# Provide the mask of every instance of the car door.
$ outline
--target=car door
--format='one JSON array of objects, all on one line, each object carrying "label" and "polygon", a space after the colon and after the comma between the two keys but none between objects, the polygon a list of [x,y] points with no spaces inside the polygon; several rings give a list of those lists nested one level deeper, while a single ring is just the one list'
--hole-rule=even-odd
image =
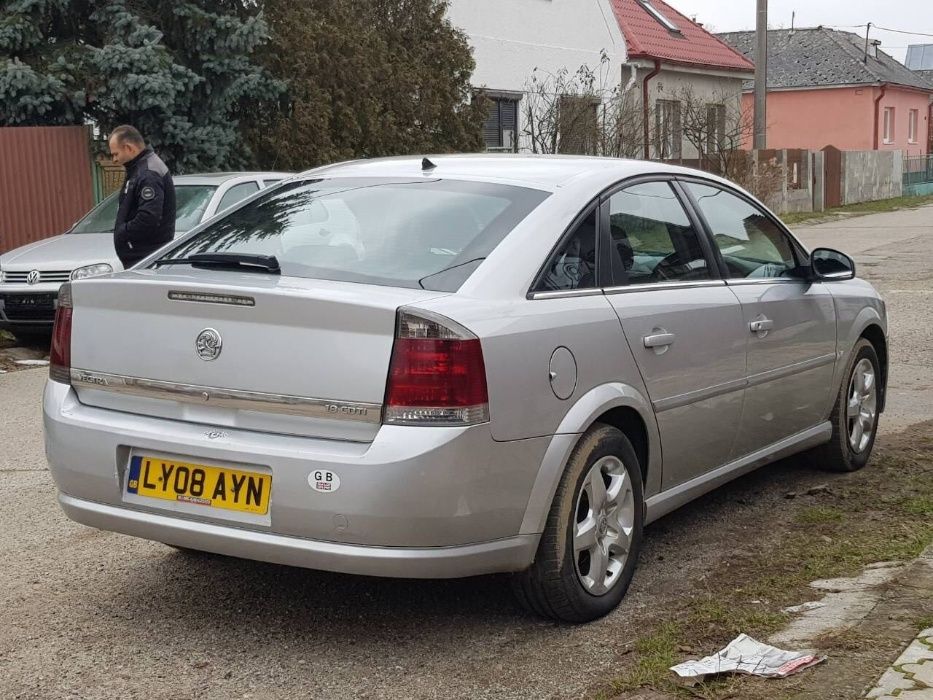
[{"label": "car door", "polygon": [[742,307],[721,277],[708,242],[689,215],[670,182],[654,180],[625,186],[607,195],[602,202],[603,229],[608,232],[607,248],[612,259],[613,286],[604,290],[620,320],[626,338],[642,376],[656,414],[663,447],[663,490],[685,482],[729,462],[741,415],[745,380],[746,340],[742,331]]},{"label": "car door", "polygon": [[730,288],[741,302],[748,357],[745,407],[733,457],[740,457],[819,424],[829,414],[836,349],[835,311],[832,296],[823,284],[808,281],[803,273],[800,247],[773,217],[747,197],[719,186],[697,181],[682,183],[711,235],[714,249]]}]

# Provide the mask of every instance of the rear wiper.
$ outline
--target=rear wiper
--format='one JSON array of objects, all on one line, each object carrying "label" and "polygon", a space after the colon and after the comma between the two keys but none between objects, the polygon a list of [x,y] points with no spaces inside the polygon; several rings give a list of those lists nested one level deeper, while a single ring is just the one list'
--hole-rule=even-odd
[{"label": "rear wiper", "polygon": [[182,258],[172,258],[155,261],[155,266],[188,264],[197,267],[230,267],[250,271],[260,271],[275,274],[281,274],[280,265],[275,256],[267,256],[255,254],[223,253],[198,253]]}]

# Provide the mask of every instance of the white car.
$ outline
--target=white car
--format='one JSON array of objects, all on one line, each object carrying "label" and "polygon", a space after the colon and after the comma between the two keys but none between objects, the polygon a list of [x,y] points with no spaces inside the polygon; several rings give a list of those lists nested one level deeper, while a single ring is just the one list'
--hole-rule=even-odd
[{"label": "white car", "polygon": [[[64,234],[34,242],[0,255],[0,327],[23,336],[32,333],[47,334],[52,330],[59,287],[66,282],[88,276],[123,270],[114,248],[113,229],[118,207],[118,192],[105,199]],[[220,173],[178,176],[174,178],[177,205],[176,228],[177,236],[185,233],[197,225],[251,195],[292,176],[282,172],[255,172],[251,173]]]}]

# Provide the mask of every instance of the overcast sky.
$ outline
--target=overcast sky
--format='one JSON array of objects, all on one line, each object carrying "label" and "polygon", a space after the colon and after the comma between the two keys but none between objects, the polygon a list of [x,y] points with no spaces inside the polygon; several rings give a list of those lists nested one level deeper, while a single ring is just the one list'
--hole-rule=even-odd
[{"label": "overcast sky", "polygon": [[[872,28],[871,37],[882,41],[882,49],[904,62],[908,44],[933,44],[933,0],[769,0],[769,24],[771,28],[791,27],[792,12],[796,11],[795,27],[833,26],[864,35],[865,29],[844,27],[846,25],[864,25],[869,22],[891,29],[924,33],[932,36],[899,34]],[[716,31],[733,31],[755,29],[757,0],[665,0],[672,6],[689,17],[694,18]]]}]

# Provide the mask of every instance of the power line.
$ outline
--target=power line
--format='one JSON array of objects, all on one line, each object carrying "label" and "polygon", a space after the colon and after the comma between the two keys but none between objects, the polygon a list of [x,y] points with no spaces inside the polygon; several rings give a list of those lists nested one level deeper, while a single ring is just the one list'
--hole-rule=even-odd
[{"label": "power line", "polygon": [[[884,27],[871,23],[872,29],[906,35],[915,36],[933,37],[933,33],[913,32]],[[834,29],[865,29],[869,24],[860,24],[858,25],[822,25]]]},{"label": "power line", "polygon": [[874,28],[883,31],[907,35],[916,36],[933,37],[933,33],[912,32],[901,30],[887,28],[875,25],[873,25]]}]

